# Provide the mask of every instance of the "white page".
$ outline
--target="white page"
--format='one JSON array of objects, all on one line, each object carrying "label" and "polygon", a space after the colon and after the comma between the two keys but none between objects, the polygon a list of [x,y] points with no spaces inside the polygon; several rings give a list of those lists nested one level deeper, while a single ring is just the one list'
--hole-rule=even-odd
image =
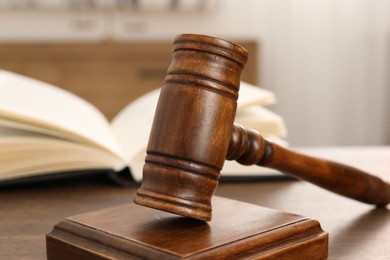
[{"label": "white page", "polygon": [[92,144],[96,146],[103,147],[117,156],[123,158],[122,153],[112,133],[108,122],[99,110],[84,100],[69,92],[46,83],[10,72],[6,71],[0,71],[0,118],[5,118],[5,120],[14,120],[18,123],[25,124],[30,124],[39,127],[52,129],[59,132],[59,136],[72,138],[76,138],[81,142]]},{"label": "white page", "polygon": [[72,171],[86,169],[90,170],[97,169],[110,169],[119,170],[123,168],[123,161],[111,154],[95,148],[59,139],[42,137],[28,136],[23,135],[19,136],[13,134],[8,138],[0,138],[0,180],[17,178],[36,175],[49,174],[65,171]]},{"label": "white page", "polygon": [[160,89],[156,89],[142,96],[131,103],[122,110],[112,121],[112,130],[117,139],[120,146],[126,157],[126,160],[130,163],[139,152],[145,150],[149,136],[160,91]]},{"label": "white page", "polygon": [[287,135],[287,131],[284,122],[283,118],[279,115],[259,105],[255,105],[244,109],[237,110],[235,122],[243,126],[248,129],[254,129],[258,131],[263,137],[267,137],[270,135],[284,137]]},{"label": "white page", "polygon": [[255,105],[262,105],[262,106],[274,104],[276,100],[273,92],[260,88],[257,86],[248,83],[241,80],[240,84],[240,88],[238,102],[237,100],[238,106],[238,110],[246,108]]},{"label": "white page", "polygon": [[51,174],[62,171],[71,171],[87,169],[110,169],[119,170],[124,167],[123,161],[116,156],[103,150],[89,146],[83,145],[43,134],[26,130],[11,128],[0,125],[0,180],[12,179],[29,176],[47,174]]}]

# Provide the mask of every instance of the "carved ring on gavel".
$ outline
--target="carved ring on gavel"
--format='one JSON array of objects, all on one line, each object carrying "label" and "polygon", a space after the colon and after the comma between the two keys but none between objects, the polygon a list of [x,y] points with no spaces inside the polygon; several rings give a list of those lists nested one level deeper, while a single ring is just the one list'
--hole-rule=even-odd
[{"label": "carved ring on gavel", "polygon": [[259,133],[253,130],[246,130],[240,126],[234,124],[241,72],[246,62],[248,55],[247,51],[239,45],[221,39],[203,35],[183,34],[176,37],[174,42],[173,57],[162,87],[149,140],[143,173],[143,181],[133,201],[138,204],[205,221],[211,220],[211,198],[218,184],[218,181],[225,159],[235,160],[244,165],[254,164],[272,168],[307,181],[344,196],[363,202],[383,207],[390,202],[390,185],[379,178],[345,165],[300,154],[263,139]]}]

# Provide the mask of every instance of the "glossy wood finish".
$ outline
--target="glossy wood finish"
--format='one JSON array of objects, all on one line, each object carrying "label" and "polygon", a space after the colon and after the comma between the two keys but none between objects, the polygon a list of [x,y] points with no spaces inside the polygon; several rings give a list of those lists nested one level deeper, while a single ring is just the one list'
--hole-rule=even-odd
[{"label": "glossy wood finish", "polygon": [[200,35],[187,34],[177,36],[174,42],[172,62],[169,67],[160,95],[149,140],[143,175],[143,182],[134,201],[139,204],[207,221],[211,219],[211,197],[217,187],[220,171],[224,163],[230,138],[236,110],[241,71],[247,61],[247,51],[239,45],[217,38]]},{"label": "glossy wood finish", "polygon": [[[329,260],[357,259],[362,260],[388,260],[390,256],[390,209],[376,209],[369,205],[353,201],[319,188],[307,182],[287,180],[289,181],[266,181],[227,183],[220,183],[216,191],[216,195],[225,197],[283,211],[311,217],[319,221],[323,230],[329,232]],[[15,260],[25,259],[34,260],[46,260],[46,249],[45,236],[52,230],[54,225],[68,217],[117,206],[128,204],[135,194],[137,187],[121,187],[94,177],[88,177],[81,179],[64,179],[47,183],[37,183],[0,189],[0,259]],[[390,147],[354,147],[346,148],[336,147],[334,148],[324,148],[298,149],[302,152],[331,160],[343,161],[355,167],[373,171],[386,180],[390,180]]]},{"label": "glossy wood finish", "polygon": [[133,204],[128,204],[85,214],[70,217],[56,225],[51,233],[47,235],[47,255],[49,260],[74,259],[245,259],[326,259],[328,250],[328,235],[321,230],[318,222],[310,218],[293,214],[285,213],[246,203],[215,196],[212,201],[215,215],[214,220],[208,223],[201,221],[182,217]]},{"label": "glossy wood finish", "polygon": [[387,205],[390,201],[390,185],[379,178],[349,166],[303,155],[264,140],[260,134],[251,130],[247,131],[239,126],[233,126],[239,87],[240,75],[247,58],[247,51],[238,45],[221,39],[199,35],[179,35],[175,40],[172,60],[160,96],[149,141],[143,176],[143,182],[134,201],[139,204],[206,221],[211,220],[211,198],[218,184],[219,177],[225,158],[236,160],[245,165],[255,164],[276,169],[300,178],[347,197],[379,206]]},{"label": "glossy wood finish", "polygon": [[269,167],[305,180],[331,191],[339,194],[362,202],[379,206],[386,206],[390,201],[390,185],[381,179],[358,169],[343,164],[321,159],[298,153],[265,140],[258,132],[251,130],[247,130],[235,124],[229,146],[229,151],[227,158],[231,160],[235,160],[244,165],[251,165],[255,164],[261,166]]}]

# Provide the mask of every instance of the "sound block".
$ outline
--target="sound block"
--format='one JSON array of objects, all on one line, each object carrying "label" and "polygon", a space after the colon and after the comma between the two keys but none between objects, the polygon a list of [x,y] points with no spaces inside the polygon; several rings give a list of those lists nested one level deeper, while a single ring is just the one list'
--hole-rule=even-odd
[{"label": "sound block", "polygon": [[58,223],[46,237],[47,255],[48,259],[184,259],[234,259],[245,258],[268,259],[326,259],[328,250],[328,234],[322,230],[318,222],[310,218],[278,211],[246,203],[214,196],[212,201],[213,209],[213,219],[209,223],[179,216],[134,204],[123,205],[98,211],[70,217]]}]

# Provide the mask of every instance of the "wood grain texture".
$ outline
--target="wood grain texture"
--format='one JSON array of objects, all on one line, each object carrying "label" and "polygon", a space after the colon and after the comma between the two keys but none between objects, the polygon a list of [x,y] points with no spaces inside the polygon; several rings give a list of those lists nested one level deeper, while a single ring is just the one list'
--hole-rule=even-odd
[{"label": "wood grain texture", "polygon": [[365,203],[372,204],[382,207],[386,205],[390,202],[390,185],[380,178],[353,167],[347,165],[302,154],[263,139],[259,133],[253,130],[246,130],[239,125],[235,125],[233,131],[231,140],[229,146],[228,159],[235,160],[244,165],[251,165],[255,164],[261,166],[269,167],[305,180],[336,193]]},{"label": "wood grain texture", "polygon": [[[319,221],[323,229],[329,233],[329,259],[334,260],[354,259],[365,260],[387,260],[390,256],[390,209],[374,209],[369,205],[353,201],[319,188],[307,182],[306,181],[265,181],[230,183],[220,183],[216,191],[216,195],[297,214],[311,217]],[[94,176],[77,179],[71,179],[4,188],[0,188],[0,259],[15,260],[25,259],[34,260],[41,260],[46,259],[46,251],[45,236],[52,230],[54,225],[67,217],[130,203],[136,192],[137,186],[124,188],[113,185]],[[384,179],[390,180],[390,147],[340,147],[299,149],[300,152],[334,160],[341,160],[355,167],[375,172]]]},{"label": "wood grain texture", "polygon": [[208,223],[188,218],[180,217],[167,213],[131,204],[116,207],[71,217],[59,223],[47,237],[47,245],[48,259],[133,259],[241,259],[245,258],[258,259],[273,259],[277,258],[302,259],[326,259],[327,255],[328,235],[321,230],[318,222],[312,219],[293,214],[285,213],[245,203],[218,197],[213,197],[213,203],[216,219]]},{"label": "wood grain texture", "polygon": [[186,34],[177,36],[174,41],[172,59],[159,98],[150,135],[145,162],[142,185],[138,191],[134,201],[139,204],[207,221],[211,219],[211,197],[217,187],[220,171],[224,163],[230,137],[236,111],[241,72],[246,62],[248,54],[244,48],[234,43],[217,38],[203,35]]}]

